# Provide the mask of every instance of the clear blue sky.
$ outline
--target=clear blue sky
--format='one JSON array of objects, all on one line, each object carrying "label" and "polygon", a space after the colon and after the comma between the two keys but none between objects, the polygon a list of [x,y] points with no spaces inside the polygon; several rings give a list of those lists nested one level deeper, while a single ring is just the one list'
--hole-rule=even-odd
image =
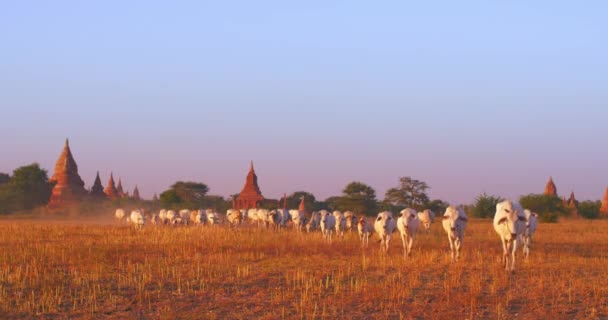
[{"label": "clear blue sky", "polygon": [[431,196],[456,203],[469,202],[481,191],[511,197],[542,191],[549,176],[553,175],[561,196],[573,190],[580,199],[599,199],[608,184],[607,126],[608,122],[608,3],[601,1],[428,1],[417,3],[398,1],[10,1],[0,5],[0,173],[34,161],[51,170],[68,136],[83,179],[89,188],[98,169],[105,185],[111,170],[131,189],[136,182],[145,197],[164,190],[176,180],[204,181],[214,194],[227,195],[241,191],[250,160],[254,160],[263,195],[272,198],[298,190],[307,190],[322,198],[338,194],[348,181],[359,180],[375,187],[380,197],[404,175],[429,182]]}]

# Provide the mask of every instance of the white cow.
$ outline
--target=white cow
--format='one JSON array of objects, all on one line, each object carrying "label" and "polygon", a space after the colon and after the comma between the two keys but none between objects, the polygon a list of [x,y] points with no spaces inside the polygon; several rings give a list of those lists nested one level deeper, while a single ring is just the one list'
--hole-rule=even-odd
[{"label": "white cow", "polygon": [[242,220],[242,215],[240,210],[234,209],[228,209],[226,215],[228,221],[231,225],[236,227],[237,226],[241,224],[243,219]]},{"label": "white cow", "polygon": [[191,213],[191,219],[193,219],[193,223],[197,225],[205,225],[207,222],[207,216],[206,211],[200,209],[192,212],[194,212],[194,214],[193,218]]},{"label": "white cow", "polygon": [[129,221],[136,229],[142,229],[144,225],[145,221],[144,216],[141,210],[133,210],[131,213]]},{"label": "white cow", "polygon": [[258,217],[258,209],[254,208],[247,210],[247,218],[251,223],[255,223],[259,224],[261,221],[260,217]]},{"label": "white cow", "polygon": [[361,245],[363,248],[367,248],[369,244],[369,238],[371,235],[373,231],[372,225],[371,224],[367,222],[365,218],[361,217],[358,222],[357,225],[357,230],[361,241]]},{"label": "white cow", "polygon": [[395,230],[396,226],[396,222],[393,218],[393,214],[388,211],[383,211],[378,214],[376,219],[374,223],[374,228],[380,239],[380,248],[383,253],[388,254],[389,245],[392,235]]},{"label": "white cow", "polygon": [[333,211],[333,216],[335,217],[336,223],[335,227],[336,231],[336,235],[342,238],[344,238],[344,233],[346,226],[346,221],[345,217],[342,212],[338,211]]},{"label": "white cow", "polygon": [[282,225],[282,214],[277,210],[270,210],[267,217],[269,225],[277,232]]},{"label": "white cow", "polygon": [[165,209],[161,209],[158,214],[159,220],[161,224],[167,224],[168,222],[167,214],[167,210]]},{"label": "white cow", "polygon": [[320,227],[324,238],[328,240],[331,240],[333,230],[335,229],[336,221],[334,216],[327,211],[325,210],[321,210],[320,213],[321,218],[320,221]]},{"label": "white cow", "polygon": [[309,221],[307,222],[306,227],[306,231],[310,233],[320,228],[321,214],[318,212],[313,212]]},{"label": "white cow", "polygon": [[173,225],[177,224],[178,217],[177,213],[173,210],[168,210],[166,213],[166,222]]},{"label": "white cow", "polygon": [[117,221],[122,223],[124,220],[126,216],[126,215],[125,211],[121,208],[117,208],[115,212],[115,217]]},{"label": "white cow", "polygon": [[428,209],[425,210],[417,213],[419,219],[421,223],[425,228],[427,232],[430,232],[431,224],[434,222],[435,214],[434,212]]},{"label": "white cow", "polygon": [[538,214],[534,213],[527,209],[524,211],[526,228],[522,234],[522,238],[523,252],[526,259],[529,257],[530,247],[532,242],[532,238],[537,228],[538,220],[537,222]]},{"label": "white cow", "polygon": [[505,266],[505,270],[514,272],[515,267],[515,256],[517,248],[517,244],[518,240],[522,235],[525,229],[525,221],[526,219],[523,211],[519,205],[507,200],[496,204],[496,211],[493,222],[494,229],[501,239],[503,250],[503,254],[502,261]]},{"label": "white cow", "polygon": [[468,221],[466,214],[462,208],[457,208],[453,206],[449,206],[446,210],[442,218],[442,224],[443,228],[447,235],[449,241],[451,261],[455,261],[459,260],[460,252],[464,236],[464,232]]},{"label": "white cow", "polygon": [[211,209],[207,209],[205,213],[206,213],[208,223],[211,225],[220,224],[221,222],[218,213]]},{"label": "white cow", "polygon": [[190,210],[188,209],[183,209],[179,211],[179,216],[181,219],[181,223],[188,225],[190,222]]},{"label": "white cow", "polygon": [[291,220],[296,230],[301,232],[305,226],[306,222],[306,219],[304,213],[299,210],[293,209],[288,211],[291,218]]},{"label": "white cow", "polygon": [[276,210],[280,218],[280,226],[284,228],[287,227],[288,224],[291,220],[291,215],[289,214],[289,210],[285,209],[278,209]]},{"label": "white cow", "polygon": [[346,221],[345,228],[346,231],[355,231],[355,225],[357,224],[357,220],[356,217],[352,211],[345,211],[344,213],[344,217]]},{"label": "white cow", "polygon": [[151,223],[155,225],[159,224],[160,222],[159,215],[157,214],[152,214],[151,219]]},{"label": "white cow", "polygon": [[397,227],[400,233],[402,241],[404,252],[404,258],[411,256],[411,252],[416,234],[420,224],[416,210],[410,208],[406,208],[400,212],[400,216],[397,221]]}]

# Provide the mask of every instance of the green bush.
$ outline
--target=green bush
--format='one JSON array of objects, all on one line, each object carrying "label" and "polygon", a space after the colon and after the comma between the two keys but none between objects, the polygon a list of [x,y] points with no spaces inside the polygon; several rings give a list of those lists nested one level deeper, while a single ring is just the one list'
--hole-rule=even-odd
[{"label": "green bush", "polygon": [[601,202],[597,201],[586,201],[579,203],[578,210],[579,214],[583,217],[589,219],[597,219],[599,216],[599,211],[601,207]]}]

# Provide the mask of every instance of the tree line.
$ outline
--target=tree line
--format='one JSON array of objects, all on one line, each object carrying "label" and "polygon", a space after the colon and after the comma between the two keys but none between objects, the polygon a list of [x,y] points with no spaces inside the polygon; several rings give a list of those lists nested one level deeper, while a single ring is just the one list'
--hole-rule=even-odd
[{"label": "tree line", "polygon": [[[321,200],[317,199],[312,193],[305,191],[298,191],[289,195],[284,199],[272,199],[261,202],[262,207],[270,209],[282,208],[285,200],[288,208],[297,208],[303,198],[306,211],[330,210],[351,211],[357,214],[371,216],[380,211],[387,210],[398,212],[407,207],[418,210],[429,209],[441,215],[449,204],[441,199],[430,199],[427,192],[430,186],[425,182],[407,176],[399,178],[397,186],[387,190],[382,200],[378,199],[375,190],[364,182],[354,181],[347,184],[340,195]],[[53,186],[49,181],[47,172],[36,163],[14,169],[12,175],[0,172],[0,214],[23,212],[46,206],[49,200]],[[117,199],[110,201],[103,201],[106,207],[124,206],[143,207],[155,210],[162,208],[174,209],[189,208],[212,208],[222,212],[232,207],[232,199],[239,195],[237,193],[228,198],[209,194],[210,188],[202,182],[193,182],[177,181],[167,190],[161,193],[158,199],[149,200]],[[542,221],[549,222],[557,221],[561,217],[566,217],[576,215],[590,219],[599,218],[600,201],[586,201],[578,203],[574,209],[557,197],[540,194],[522,195],[518,200],[522,206],[539,214]],[[496,203],[505,200],[499,196],[482,193],[476,197],[472,204],[464,205],[465,210],[469,216],[479,218],[490,218],[494,215]],[[80,209],[84,212],[98,210],[93,208],[98,200],[87,199],[80,204]]]}]

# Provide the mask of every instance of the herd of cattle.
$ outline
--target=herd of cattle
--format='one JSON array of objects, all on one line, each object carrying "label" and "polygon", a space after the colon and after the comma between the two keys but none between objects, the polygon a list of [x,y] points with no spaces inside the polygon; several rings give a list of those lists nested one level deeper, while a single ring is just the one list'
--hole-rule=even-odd
[{"label": "herd of cattle", "polygon": [[[305,231],[309,232],[320,231],[323,237],[331,242],[333,235],[343,238],[345,233],[356,230],[363,247],[368,247],[370,237],[375,232],[379,239],[381,251],[387,255],[392,234],[398,229],[402,242],[404,257],[410,257],[416,234],[421,226],[428,232],[436,216],[430,209],[418,212],[410,207],[401,211],[397,220],[390,211],[380,212],[372,223],[364,217],[357,217],[350,211],[345,212],[321,210],[313,213],[307,218],[302,211],[282,209],[273,210],[261,209],[238,210],[229,209],[224,217],[212,209],[202,210],[162,210],[147,217],[142,209],[133,210],[128,216],[123,209],[117,209],[114,214],[117,220],[128,223],[138,229],[142,229],[148,219],[155,225],[217,225],[227,221],[232,227],[237,227],[247,222],[274,229],[291,228],[301,232]],[[507,200],[497,204],[493,224],[494,229],[501,239],[503,250],[502,260],[507,271],[513,271],[515,267],[515,254],[518,246],[518,242],[522,242],[524,257],[528,257],[533,234],[537,227],[537,214],[522,209],[520,205]],[[442,217],[442,226],[447,235],[450,249],[451,261],[458,261],[468,219],[462,207],[449,206]]]}]

